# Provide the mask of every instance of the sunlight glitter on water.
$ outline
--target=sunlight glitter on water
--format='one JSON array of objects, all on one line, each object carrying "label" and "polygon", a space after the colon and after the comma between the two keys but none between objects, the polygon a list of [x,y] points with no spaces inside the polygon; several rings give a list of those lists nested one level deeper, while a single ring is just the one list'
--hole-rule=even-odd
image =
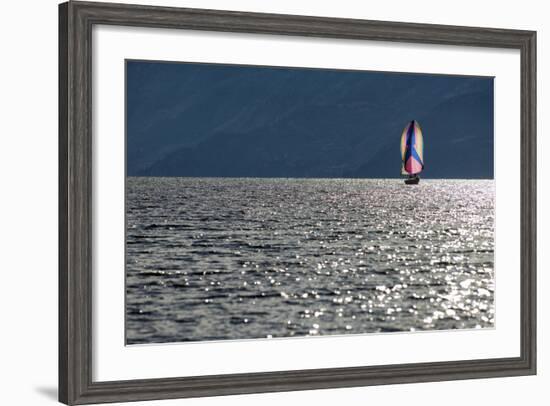
[{"label": "sunlight glitter on water", "polygon": [[419,186],[407,187],[400,180],[128,178],[127,194],[127,343],[142,343],[301,336],[490,327],[494,326],[494,185],[492,180],[423,180]]}]

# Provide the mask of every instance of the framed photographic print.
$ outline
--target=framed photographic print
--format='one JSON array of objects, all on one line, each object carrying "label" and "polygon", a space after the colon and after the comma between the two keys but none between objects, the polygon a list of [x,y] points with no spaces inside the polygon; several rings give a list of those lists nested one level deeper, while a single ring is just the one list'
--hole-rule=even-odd
[{"label": "framed photographic print", "polygon": [[59,398],[65,404],[76,404],[236,394],[536,374],[536,291],[535,32],[526,31],[68,1],[59,7],[60,138],[60,253]]}]

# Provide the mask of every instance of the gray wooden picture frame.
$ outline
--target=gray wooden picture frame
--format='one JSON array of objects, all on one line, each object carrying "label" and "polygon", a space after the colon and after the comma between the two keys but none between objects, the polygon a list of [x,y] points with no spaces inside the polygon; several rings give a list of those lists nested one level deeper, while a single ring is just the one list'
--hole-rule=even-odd
[{"label": "gray wooden picture frame", "polygon": [[[79,404],[239,394],[463,379],[529,375],[536,374],[536,32],[528,31],[298,16],[82,2],[70,2],[59,5],[59,401],[68,404]],[[521,259],[521,333],[520,357],[508,358],[306,370],[121,381],[97,382],[92,380],[92,205],[92,28],[94,24],[233,32],[402,42],[519,49],[521,56]]]}]

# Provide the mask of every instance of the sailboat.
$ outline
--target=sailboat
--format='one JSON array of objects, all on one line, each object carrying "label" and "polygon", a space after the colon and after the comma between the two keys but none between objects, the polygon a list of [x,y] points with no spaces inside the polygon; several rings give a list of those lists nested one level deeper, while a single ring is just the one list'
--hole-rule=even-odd
[{"label": "sailboat", "polygon": [[403,131],[401,139],[401,153],[402,159],[401,174],[407,176],[404,183],[410,185],[415,185],[419,183],[420,179],[418,175],[424,168],[423,153],[423,138],[422,131],[418,122],[412,119],[406,126]]}]

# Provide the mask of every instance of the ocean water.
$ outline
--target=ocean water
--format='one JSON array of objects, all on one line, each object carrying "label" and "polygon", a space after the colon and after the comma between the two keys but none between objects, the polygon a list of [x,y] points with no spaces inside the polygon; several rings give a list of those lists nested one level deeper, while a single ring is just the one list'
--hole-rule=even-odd
[{"label": "ocean water", "polygon": [[126,336],[127,344],[369,333],[494,327],[494,182],[490,180],[422,180],[418,186],[405,186],[402,180],[315,179],[158,178],[128,177],[127,182],[126,295]]}]

